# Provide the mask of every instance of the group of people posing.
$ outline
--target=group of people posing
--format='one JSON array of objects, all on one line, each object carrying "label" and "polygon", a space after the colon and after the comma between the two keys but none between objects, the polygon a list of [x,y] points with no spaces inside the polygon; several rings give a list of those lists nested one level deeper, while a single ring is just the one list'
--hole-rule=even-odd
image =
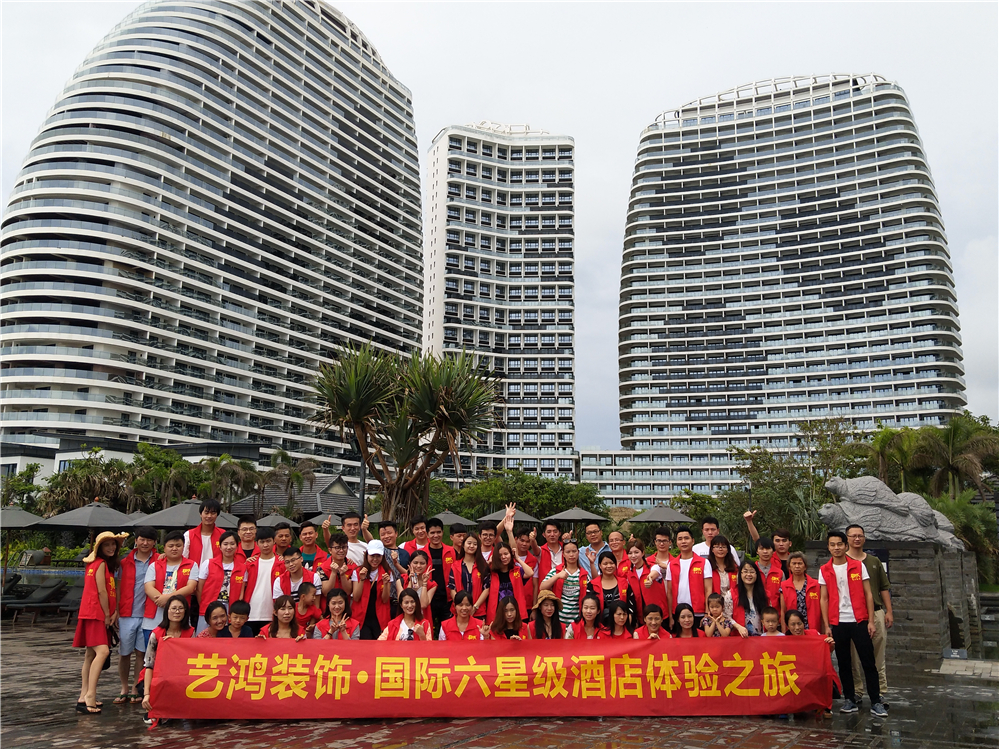
[{"label": "group of people posing", "polygon": [[409,529],[414,537],[399,547],[397,525],[391,521],[380,522],[374,539],[367,519],[350,511],[334,531],[329,518],[319,526],[307,521],[299,527],[298,546],[289,523],[258,528],[252,519],[241,520],[236,532],[216,528],[219,504],[209,499],[200,504],[202,523],[189,531],[168,533],[158,554],[155,528],[137,528],[133,549],[120,558],[123,535],[100,533],[87,563],[85,588],[74,646],[86,648],[78,710],[87,713],[101,712],[96,697],[97,680],[110,650],[109,632],[116,628],[120,640],[118,670],[122,689],[115,703],[142,701],[149,709],[149,685],[158,643],[170,637],[406,640],[647,639],[707,637],[824,636],[836,653],[845,698],[840,712],[855,712],[865,683],[874,715],[884,714],[884,630],[892,624],[887,575],[877,557],[863,553],[864,531],[858,526],[828,534],[830,560],[811,578],[804,555],[791,549],[790,533],[780,530],[763,539],[756,530],[753,511],[745,514],[757,559],[742,559],[711,516],[701,522],[703,541],[697,544],[689,527],[655,529],[653,551],[639,539],[614,531],[605,538],[599,522],[585,525],[586,544],[581,546],[554,521],[543,524],[541,545],[535,529],[515,527],[513,504],[498,524],[480,526],[477,533],[457,524],[450,527],[450,544],[444,544],[444,525],[438,518],[416,518]]}]

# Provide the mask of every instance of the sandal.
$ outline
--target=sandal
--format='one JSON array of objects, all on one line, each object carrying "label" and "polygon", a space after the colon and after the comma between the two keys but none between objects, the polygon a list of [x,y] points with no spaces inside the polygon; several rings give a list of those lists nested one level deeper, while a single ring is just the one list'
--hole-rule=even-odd
[{"label": "sandal", "polygon": [[143,698],[142,695],[136,694],[128,694],[130,704],[136,704],[141,703]]},{"label": "sandal", "polygon": [[76,706],[76,711],[82,714],[100,714],[102,711],[100,707],[87,705],[85,702],[79,702]]},{"label": "sandal", "polygon": [[130,694],[126,693],[122,693],[113,700],[113,704],[118,705],[128,703]]},{"label": "sandal", "polygon": [[[99,701],[95,702],[95,706],[99,708],[103,707],[103,702]],[[85,706],[85,701],[78,701],[77,706]]]}]

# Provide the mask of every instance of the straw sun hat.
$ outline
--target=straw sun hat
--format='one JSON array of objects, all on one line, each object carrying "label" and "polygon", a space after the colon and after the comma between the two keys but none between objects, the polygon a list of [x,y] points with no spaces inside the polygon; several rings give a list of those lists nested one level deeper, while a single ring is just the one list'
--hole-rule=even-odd
[{"label": "straw sun hat", "polygon": [[112,539],[116,541],[117,547],[116,551],[120,551],[123,541],[127,539],[129,534],[125,533],[115,534],[110,531],[102,531],[96,538],[91,551],[83,560],[84,563],[88,564],[96,560],[97,551],[104,542]]}]

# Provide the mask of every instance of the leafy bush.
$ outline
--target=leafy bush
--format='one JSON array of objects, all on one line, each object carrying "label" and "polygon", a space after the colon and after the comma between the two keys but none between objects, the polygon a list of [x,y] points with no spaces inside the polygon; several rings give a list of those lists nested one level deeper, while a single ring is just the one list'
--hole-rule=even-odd
[{"label": "leafy bush", "polygon": [[999,566],[999,535],[997,535],[997,522],[994,502],[971,502],[977,493],[973,488],[960,493],[956,499],[952,500],[945,496],[936,498],[925,496],[931,507],[945,515],[954,525],[955,535],[965,543],[969,551],[973,551],[976,556],[980,578],[987,583],[995,583],[997,570]]}]

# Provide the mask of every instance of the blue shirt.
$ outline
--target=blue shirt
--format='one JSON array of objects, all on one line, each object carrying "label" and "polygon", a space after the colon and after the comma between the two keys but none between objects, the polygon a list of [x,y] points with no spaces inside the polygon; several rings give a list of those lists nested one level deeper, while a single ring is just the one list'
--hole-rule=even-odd
[{"label": "blue shirt", "polygon": [[135,568],[135,575],[133,595],[133,604],[131,617],[143,618],[146,599],[144,587],[147,569],[152,562],[155,552],[152,552],[146,562],[141,562],[134,554],[133,557]]}]

